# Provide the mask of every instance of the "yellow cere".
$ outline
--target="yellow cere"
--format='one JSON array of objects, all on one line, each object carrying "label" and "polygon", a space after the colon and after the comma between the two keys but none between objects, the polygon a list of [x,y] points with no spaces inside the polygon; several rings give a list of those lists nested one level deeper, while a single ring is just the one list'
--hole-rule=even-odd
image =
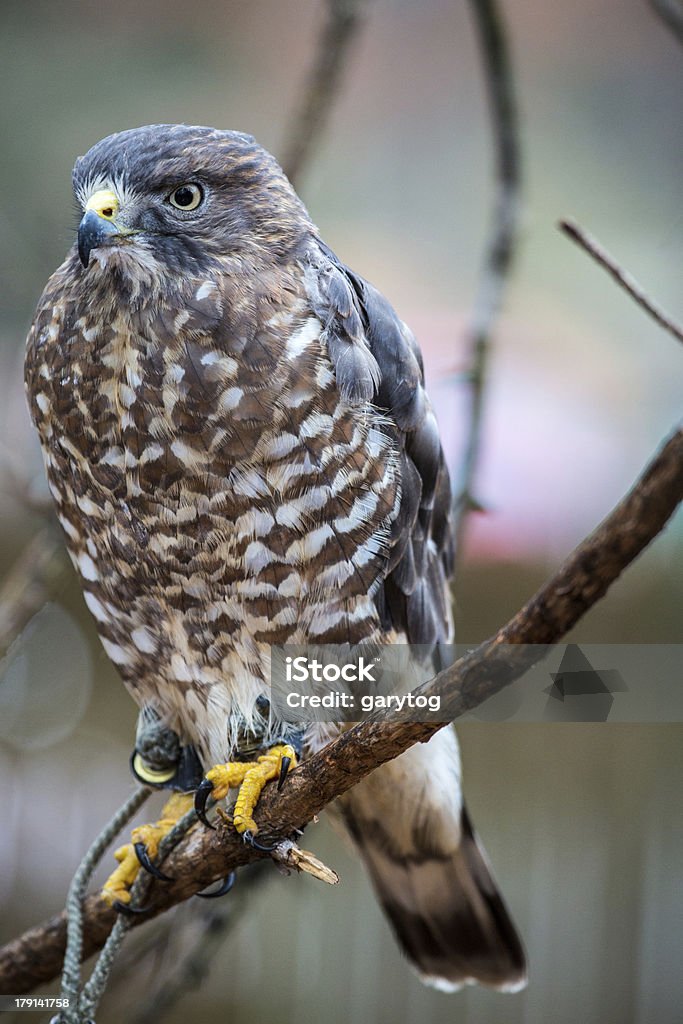
[{"label": "yellow cere", "polygon": [[92,210],[104,219],[113,221],[119,210],[119,202],[114,192],[106,189],[102,189],[95,192],[88,200],[85,207],[86,212]]}]

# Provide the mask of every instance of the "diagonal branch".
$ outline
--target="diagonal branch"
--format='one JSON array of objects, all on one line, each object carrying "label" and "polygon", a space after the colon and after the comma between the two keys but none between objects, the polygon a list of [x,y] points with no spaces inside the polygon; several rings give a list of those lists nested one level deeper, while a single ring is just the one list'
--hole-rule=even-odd
[{"label": "diagonal branch", "polygon": [[[628,493],[597,528],[574,551],[552,577],[507,624],[492,637],[421,688],[421,693],[440,694],[449,717],[457,718],[514,681],[545,653],[542,645],[557,643],[606,592],[626,567],[662,531],[683,498],[683,428],[670,436]],[[271,784],[264,792],[257,814],[263,834],[287,835],[311,821],[326,805],[376,768],[395,757],[416,742],[428,740],[444,723],[395,723],[380,715],[356,726],[304,762],[292,773],[280,794]],[[234,831],[220,824],[216,831],[195,828],[165,862],[163,870],[176,880],[152,888],[150,913],[140,919],[145,920],[186,899],[215,880],[262,855],[245,845]],[[61,968],[65,942],[65,913],[35,927],[0,950],[0,992],[21,993],[53,978]],[[84,956],[89,956],[103,945],[117,915],[93,894],[85,902]]]},{"label": "diagonal branch", "polygon": [[683,342],[683,328],[650,299],[636,280],[613,259],[595,238],[573,221],[567,219],[560,221],[559,226],[563,233],[579,245],[600,265],[607,271],[610,275],[654,321],[680,341]]}]

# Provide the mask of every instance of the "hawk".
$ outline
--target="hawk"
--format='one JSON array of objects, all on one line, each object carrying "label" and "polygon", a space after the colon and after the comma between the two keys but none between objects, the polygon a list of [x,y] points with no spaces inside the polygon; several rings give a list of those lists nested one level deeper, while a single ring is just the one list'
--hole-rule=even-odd
[{"label": "hawk", "polygon": [[[328,249],[277,162],[247,134],[204,127],[155,124],[106,137],[76,162],[72,184],[81,215],[78,239],[43,291],[28,339],[25,378],[32,419],[39,433],[51,492],[100,640],[141,711],[133,769],[143,780],[183,791],[194,791],[201,816],[209,793],[218,799],[237,789],[233,818],[236,829],[258,846],[253,809],[263,786],[325,742],[330,729],[309,727],[303,736],[278,719],[268,704],[271,644],[424,644],[436,658],[453,637],[448,592],[453,557],[449,515],[451,492],[436,421],[425,391],[421,354],[413,335],[383,296]],[[354,841],[402,949],[424,981],[448,991],[470,981],[513,990],[526,982],[525,955],[462,801],[457,740],[448,727],[379,769],[337,802],[336,812]],[[177,808],[143,834],[148,852],[178,814]],[[130,876],[124,869],[109,891],[125,904]]]}]

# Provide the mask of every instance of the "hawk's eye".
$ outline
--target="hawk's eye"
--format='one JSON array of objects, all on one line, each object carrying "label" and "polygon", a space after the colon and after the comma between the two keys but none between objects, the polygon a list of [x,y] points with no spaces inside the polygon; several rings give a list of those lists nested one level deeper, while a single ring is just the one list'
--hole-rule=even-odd
[{"label": "hawk's eye", "polygon": [[202,201],[203,197],[202,189],[197,185],[193,183],[187,183],[178,187],[172,192],[168,198],[171,205],[180,210],[185,211],[190,211],[196,209]]}]

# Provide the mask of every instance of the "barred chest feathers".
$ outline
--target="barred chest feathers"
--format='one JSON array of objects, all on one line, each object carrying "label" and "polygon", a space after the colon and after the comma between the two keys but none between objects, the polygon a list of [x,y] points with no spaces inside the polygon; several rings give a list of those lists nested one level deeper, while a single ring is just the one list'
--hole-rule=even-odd
[{"label": "barred chest feathers", "polygon": [[[53,304],[50,283],[30,338],[27,380],[33,417],[40,432],[50,485],[70,550],[104,645],[140,706],[151,705],[181,734],[194,722],[195,734],[187,737],[210,763],[226,759],[234,737],[226,736],[225,721],[250,719],[269,673],[269,644],[357,641],[375,636],[379,627],[373,591],[382,579],[388,538],[400,498],[396,429],[360,393],[342,394],[337,380],[350,360],[364,359],[363,352],[330,347],[318,288],[311,295],[310,272],[302,266],[238,292],[227,279],[198,279],[166,304],[123,302],[114,292],[106,297],[112,316],[103,324],[92,310],[103,308],[102,288],[115,288],[117,268],[97,265],[115,254],[103,250],[69,300]],[[51,282],[56,292],[68,261]]]}]

